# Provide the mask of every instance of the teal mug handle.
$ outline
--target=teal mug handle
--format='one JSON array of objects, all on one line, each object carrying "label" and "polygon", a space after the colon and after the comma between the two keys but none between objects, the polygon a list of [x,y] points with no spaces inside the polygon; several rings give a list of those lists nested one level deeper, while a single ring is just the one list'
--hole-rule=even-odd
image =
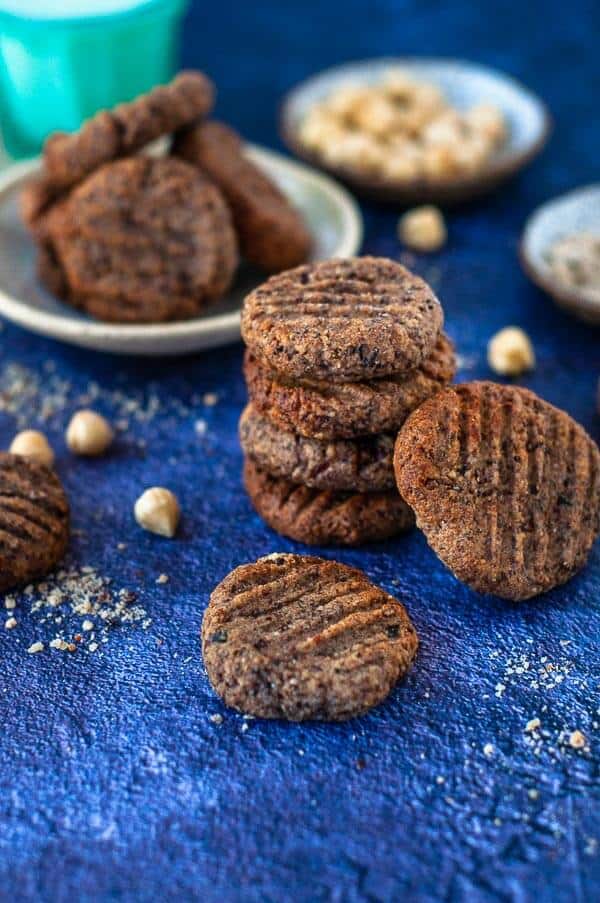
[{"label": "teal mug handle", "polygon": [[79,18],[33,19],[4,12],[0,1],[0,127],[5,151],[13,160],[38,154],[47,135],[56,130],[72,131],[97,111],[130,99],[171,78],[176,68],[179,28],[188,0],[142,0],[118,12]]}]

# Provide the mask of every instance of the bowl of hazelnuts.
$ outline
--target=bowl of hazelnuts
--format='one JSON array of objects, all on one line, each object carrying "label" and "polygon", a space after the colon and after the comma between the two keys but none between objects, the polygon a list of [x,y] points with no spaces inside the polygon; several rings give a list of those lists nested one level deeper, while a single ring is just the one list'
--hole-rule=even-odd
[{"label": "bowl of hazelnuts", "polygon": [[425,203],[449,204],[466,201],[488,192],[519,171],[541,151],[550,133],[550,117],[542,101],[511,77],[476,64],[455,60],[416,58],[385,58],[344,64],[315,75],[292,90],[284,100],[281,116],[281,134],[288,147],[299,157],[343,180],[360,194],[375,200],[406,204]]}]

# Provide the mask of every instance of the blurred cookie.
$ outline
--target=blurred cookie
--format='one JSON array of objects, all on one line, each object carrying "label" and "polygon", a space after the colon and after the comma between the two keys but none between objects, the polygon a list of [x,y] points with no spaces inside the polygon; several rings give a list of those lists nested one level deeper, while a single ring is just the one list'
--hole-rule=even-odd
[{"label": "blurred cookie", "polygon": [[269,272],[278,272],[298,265],[308,259],[311,243],[310,234],[302,218],[279,189],[264,172],[246,156],[242,140],[234,130],[218,121],[193,126],[179,132],[175,138],[172,152],[198,167],[209,175],[221,189],[231,208],[242,254],[248,261]]},{"label": "blurred cookie", "polygon": [[0,452],[0,593],[45,576],[65,554],[69,535],[69,505],[62,486],[54,472],[44,465],[26,457]]},{"label": "blurred cookie", "polygon": [[284,478],[316,489],[361,492],[373,492],[391,489],[395,486],[393,466],[394,436],[387,434],[367,436],[352,440],[322,441],[305,437],[282,428],[261,414],[250,404],[243,412],[239,426],[241,444],[245,453],[260,468],[273,476]]},{"label": "blurred cookie", "polygon": [[419,366],[433,351],[443,324],[443,312],[438,300],[426,283],[399,264],[385,258],[364,257],[327,261],[302,266],[271,278],[246,297],[242,313],[242,336],[253,354],[270,368],[287,379],[333,382],[355,382],[402,373]]},{"label": "blurred cookie", "polygon": [[295,382],[287,381],[266,367],[247,349],[244,361],[244,372],[250,398],[255,409],[283,428],[292,428],[302,435],[322,440],[345,439],[382,432],[396,432],[410,413],[424,401],[452,381],[457,368],[453,345],[446,335],[441,334],[432,353],[422,364],[402,375],[361,382],[335,383],[301,381]]},{"label": "blurred cookie", "polygon": [[44,149],[44,167],[49,184],[64,189],[77,183],[104,164],[119,157],[134,153],[159,137],[166,135],[208,113],[214,104],[214,85],[200,72],[181,72],[169,85],[160,86],[128,103],[122,104],[111,111],[102,111],[85,123],[78,132],[71,134],[58,132],[48,137]]},{"label": "blurred cookie", "polygon": [[295,484],[288,480],[271,476],[256,466],[250,459],[246,459],[244,467],[244,483],[255,510],[272,529],[295,540],[309,544],[356,546],[364,543],[382,540],[414,527],[414,514],[395,490],[373,493],[338,492],[318,490]]},{"label": "blurred cookie", "polygon": [[473,382],[450,387],[424,403],[406,422],[398,436],[395,453],[395,469],[398,488],[411,507],[432,548],[457,577],[476,590],[514,600],[528,599],[565,582],[584,565],[600,528],[600,451],[584,429],[566,414],[525,389],[486,382]]},{"label": "blurred cookie", "polygon": [[121,322],[158,322],[195,317],[211,301],[221,296],[231,282],[237,263],[237,245],[228,210],[219,190],[192,167],[180,160],[139,156],[106,164],[71,192],[67,201],[52,208],[47,229],[52,249],[66,276],[71,302],[102,320]]},{"label": "blurred cookie", "polygon": [[286,554],[273,554],[235,569],[213,591],[202,622],[202,647],[204,662],[211,684],[227,705],[253,716],[292,720],[342,720],[357,716],[383,701],[413,662],[418,646],[417,634],[402,604],[373,584],[360,570],[320,558]]}]

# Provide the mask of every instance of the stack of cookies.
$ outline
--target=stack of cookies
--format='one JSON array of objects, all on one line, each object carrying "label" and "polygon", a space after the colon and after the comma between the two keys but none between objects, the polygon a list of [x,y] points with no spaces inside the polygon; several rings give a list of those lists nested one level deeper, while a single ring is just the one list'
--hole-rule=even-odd
[{"label": "stack of cookies", "polygon": [[414,409],[449,383],[455,374],[455,359],[452,344],[442,331],[443,311],[428,284],[392,260],[367,257],[305,265],[273,277],[246,298],[242,315],[242,334],[247,346],[244,368],[250,401],[240,420],[240,439],[245,454],[244,483],[256,510],[275,531],[308,544],[354,545],[384,539],[414,526],[414,514],[396,491],[393,468],[393,449],[397,431]]},{"label": "stack of cookies", "polygon": [[[191,318],[222,297],[232,283],[241,256],[271,274],[307,260],[311,239],[303,220],[282,193],[247,155],[242,140],[228,126],[203,121],[214,105],[214,85],[200,72],[182,72],[174,81],[113,110],[100,112],[73,134],[56,133],[45,142],[42,172],[25,187],[22,196],[22,216],[38,247],[38,275],[44,286],[63,300],[101,320],[128,323],[153,323]],[[161,157],[139,154],[153,141],[173,134],[170,153]]]}]

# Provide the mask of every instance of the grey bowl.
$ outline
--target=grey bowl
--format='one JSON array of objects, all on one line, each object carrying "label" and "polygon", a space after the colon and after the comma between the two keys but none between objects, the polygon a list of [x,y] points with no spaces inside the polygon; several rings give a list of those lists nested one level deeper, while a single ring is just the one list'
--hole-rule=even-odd
[{"label": "grey bowl", "polygon": [[[376,200],[404,204],[427,203],[452,204],[466,201],[489,192],[520,170],[542,150],[550,133],[551,121],[546,107],[540,99],[513,78],[480,65],[460,60],[399,57],[352,62],[323,71],[300,84],[287,95],[282,105],[280,126],[283,140],[296,155],[341,179],[362,195]],[[428,81],[440,87],[455,107],[464,109],[478,103],[489,102],[499,107],[507,119],[509,131],[508,139],[481,173],[457,178],[398,183],[381,177],[366,176],[346,167],[334,167],[324,164],[320,156],[308,150],[299,139],[300,126],[309,109],[344,82],[371,84],[380,81],[384,72],[392,66],[400,66],[419,80]]]},{"label": "grey bowl", "polygon": [[582,231],[600,234],[600,183],[575,190],[543,204],[527,220],[520,244],[520,259],[526,274],[541,288],[549,294],[558,304],[589,323],[600,324],[600,302],[581,290],[568,287],[556,279],[547,260],[547,253],[553,244],[562,237]]}]

